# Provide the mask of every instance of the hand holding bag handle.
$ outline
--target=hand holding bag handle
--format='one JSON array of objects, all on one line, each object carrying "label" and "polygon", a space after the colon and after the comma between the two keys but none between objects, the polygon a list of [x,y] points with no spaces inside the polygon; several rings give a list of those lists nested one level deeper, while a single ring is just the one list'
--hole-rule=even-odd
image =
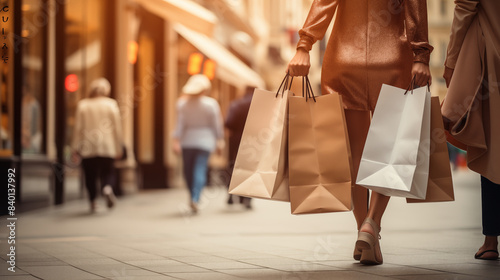
[{"label": "hand holding bag handle", "polygon": [[408,92],[409,91],[410,91],[412,95],[413,93],[413,91],[415,87],[415,80],[416,76],[415,74],[412,78],[412,79],[405,92],[404,93],[405,96]]},{"label": "hand holding bag handle", "polygon": [[[416,75],[414,75],[411,81],[404,94],[405,95],[409,92],[407,91],[411,91],[411,94],[413,94],[413,90],[415,89],[415,83]],[[431,92],[430,91],[430,85],[428,81],[427,83],[427,91]]]},{"label": "hand holding bag handle", "polygon": [[[302,97],[305,97],[307,102],[311,97],[316,103],[316,101],[310,81],[308,77],[309,76],[303,76],[302,79]],[[282,97],[283,97],[285,90],[291,90],[292,85],[294,77],[289,75],[289,73],[288,72],[282,81],[276,93],[275,97],[277,98],[281,92]]]}]

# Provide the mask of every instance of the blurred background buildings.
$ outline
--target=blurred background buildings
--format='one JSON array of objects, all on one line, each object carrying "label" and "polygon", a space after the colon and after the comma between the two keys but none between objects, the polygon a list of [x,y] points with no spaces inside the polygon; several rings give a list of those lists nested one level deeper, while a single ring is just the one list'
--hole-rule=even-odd
[{"label": "blurred background buildings", "polygon": [[[0,156],[1,180],[6,181],[7,168],[16,168],[17,197],[22,207],[35,207],[62,203],[68,199],[80,198],[83,194],[81,176],[77,165],[71,162],[69,146],[72,136],[75,109],[78,101],[86,96],[89,83],[97,77],[106,77],[112,84],[112,97],[120,103],[124,132],[123,141],[128,151],[128,159],[118,164],[120,189],[131,192],[144,188],[165,188],[182,186],[179,160],[171,151],[171,135],[175,122],[175,103],[181,88],[191,74],[204,73],[212,79],[213,87],[212,96],[218,100],[225,115],[230,102],[244,93],[245,87],[250,86],[275,90],[283,78],[288,60],[293,56],[298,38],[297,32],[303,24],[312,0],[49,0],[0,0],[2,7],[9,6],[0,13],[5,17],[2,23],[4,51],[7,61],[1,61],[1,126]],[[431,57],[431,68],[434,78],[432,93],[443,96],[447,90],[441,77],[454,7],[453,0],[428,0],[430,40],[435,49]],[[326,38],[316,44],[311,53],[312,67],[310,77],[318,95],[322,54],[326,46]],[[227,154],[210,159],[214,169],[224,169]],[[300,83],[296,87],[300,92]]]}]

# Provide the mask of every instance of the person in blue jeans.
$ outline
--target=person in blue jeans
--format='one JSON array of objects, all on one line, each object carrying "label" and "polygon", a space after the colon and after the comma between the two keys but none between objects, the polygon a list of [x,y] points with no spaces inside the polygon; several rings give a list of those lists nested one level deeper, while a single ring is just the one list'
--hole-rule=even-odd
[{"label": "person in blue jeans", "polygon": [[213,98],[206,96],[211,91],[211,82],[206,76],[199,74],[190,77],[182,89],[183,96],[177,101],[177,122],[173,137],[173,147],[175,154],[182,155],[183,163],[183,174],[190,193],[190,207],[193,213],[197,213],[199,209],[199,203],[202,190],[206,184],[208,161],[210,155],[215,149],[219,154],[224,146],[224,134],[222,117],[220,107],[217,101]]}]

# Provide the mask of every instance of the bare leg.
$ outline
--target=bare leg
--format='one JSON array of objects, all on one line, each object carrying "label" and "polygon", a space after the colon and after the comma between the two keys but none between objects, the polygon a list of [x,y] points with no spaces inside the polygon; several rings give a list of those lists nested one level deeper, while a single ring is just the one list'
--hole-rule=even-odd
[{"label": "bare leg", "polygon": [[[382,217],[390,198],[373,192],[370,201],[370,205],[368,209],[368,189],[354,184],[353,189],[353,201],[354,207],[353,211],[359,229],[358,240],[353,255],[354,259],[359,260],[361,263],[370,265],[383,263],[382,255],[378,239],[378,233]],[[352,180],[355,182],[370,123],[370,112],[366,111],[360,111],[346,110],[346,120],[349,136],[353,161]],[[366,219],[367,223],[363,223]]]},{"label": "bare leg", "polygon": [[362,223],[367,215],[368,207],[368,190],[365,188],[355,184],[357,174],[364,146],[370,123],[370,111],[345,110],[346,120],[352,157],[352,164],[353,168],[351,177],[353,186],[352,193],[354,210],[353,208],[353,213],[357,223],[358,231],[360,228]]},{"label": "bare leg", "polygon": [[378,265],[383,263],[383,259],[379,241],[379,236],[381,219],[390,198],[373,191],[368,212],[368,214],[359,231],[358,235],[358,239],[356,243],[355,251],[361,251],[360,262],[367,265]]},{"label": "bare leg", "polygon": [[[374,220],[379,227],[380,227],[381,223],[381,220],[389,201],[390,197],[391,196],[385,196],[380,194],[376,192],[372,192],[372,194],[370,202],[370,206],[368,212],[367,218],[370,218]],[[372,228],[368,225],[364,225],[361,229],[361,231],[369,232],[373,235],[374,234]]]}]

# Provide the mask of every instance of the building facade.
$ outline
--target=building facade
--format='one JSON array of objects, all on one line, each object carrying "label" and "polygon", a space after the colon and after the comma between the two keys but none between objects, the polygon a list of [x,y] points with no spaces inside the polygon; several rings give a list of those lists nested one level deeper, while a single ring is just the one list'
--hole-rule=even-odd
[{"label": "building facade", "polygon": [[431,55],[430,67],[433,79],[433,84],[431,88],[433,95],[439,95],[441,102],[447,91],[446,84],[442,76],[444,71],[444,62],[446,58],[447,48],[450,37],[451,29],[451,25],[453,18],[455,5],[453,0],[438,0],[434,1],[427,1],[428,5],[429,31],[429,40],[434,49]]},{"label": "building facade", "polygon": [[[205,73],[211,77],[213,85],[212,97],[218,100],[225,115],[230,102],[242,94],[247,86],[276,90],[284,76],[287,63],[294,54],[300,30],[313,0],[52,0],[0,0],[3,48],[2,47],[0,100],[1,126],[0,156],[1,178],[8,180],[7,169],[16,168],[16,198],[20,206],[60,204],[69,199],[81,198],[85,194],[78,164],[71,161],[69,145],[72,138],[75,108],[78,101],[86,97],[90,82],[99,77],[106,77],[112,84],[111,96],[118,101],[123,121],[123,141],[129,155],[126,161],[117,164],[121,186],[126,189],[177,187],[183,185],[178,157],[172,152],[171,133],[175,125],[175,104],[182,86],[192,74]],[[429,1],[429,38],[435,49],[431,57],[431,69],[434,79],[432,93],[443,96],[447,90],[441,77],[454,5],[452,0]],[[316,94],[320,94],[321,62],[329,32],[326,38],[316,44],[311,52],[311,70],[310,75]],[[211,158],[213,168],[224,168],[226,159],[225,155]],[[294,91],[300,92],[301,86],[298,80],[294,85]]]},{"label": "building facade", "polygon": [[[182,185],[178,158],[171,151],[171,134],[175,124],[175,104],[182,86],[195,71],[210,75],[213,85],[212,96],[220,102],[224,115],[231,100],[242,94],[246,86],[266,87],[265,82],[257,72],[258,61],[254,60],[258,48],[268,51],[246,17],[240,17],[234,5],[226,1],[118,0],[4,0],[1,4],[6,7],[2,13],[7,21],[2,23],[7,48],[3,57],[9,57],[2,65],[1,108],[2,120],[1,124],[0,161],[4,170],[11,167],[16,169],[16,200],[21,208],[63,203],[66,199],[81,198],[85,194],[78,164],[71,161],[70,145],[73,133],[75,109],[78,101],[87,96],[89,83],[99,77],[106,77],[112,85],[111,97],[118,101],[123,123],[123,140],[128,152],[127,160],[117,164],[121,186],[126,186],[127,181],[132,188],[164,188]],[[216,157],[211,161],[216,168],[224,166],[225,159]],[[198,70],[192,70],[192,57],[200,57]],[[241,5],[246,9],[253,6],[253,1],[241,1]],[[258,8],[264,8],[264,0]]]}]

